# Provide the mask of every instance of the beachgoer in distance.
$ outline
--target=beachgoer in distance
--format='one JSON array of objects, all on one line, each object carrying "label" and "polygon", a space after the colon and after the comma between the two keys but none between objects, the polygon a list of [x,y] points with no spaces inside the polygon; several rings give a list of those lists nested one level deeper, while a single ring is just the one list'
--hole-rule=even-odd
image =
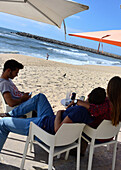
[{"label": "beachgoer in distance", "polygon": [[47,52],[46,60],[50,59],[49,58],[49,54]]},{"label": "beachgoer in distance", "polygon": [[[88,124],[93,122],[95,119],[95,117],[101,116],[103,121],[103,119],[108,119],[112,121],[112,124],[116,126],[121,120],[121,107],[120,103],[121,99],[121,78],[119,77],[114,77],[109,81],[107,89],[107,94],[108,98],[105,99],[104,103],[98,105],[92,104],[91,104],[87,101],[85,101],[77,100],[76,106],[70,107],[65,110],[59,110],[56,115],[54,115],[53,111],[45,95],[43,94],[39,94],[28,100],[8,113],[1,113],[0,116],[5,118],[0,118],[0,150],[1,150],[6,140],[9,133],[10,132],[12,132],[23,135],[28,135],[30,123],[31,121],[46,131],[51,134],[55,134],[63,123],[87,123],[88,120]],[[29,112],[33,110],[37,110],[37,118],[21,119],[16,118]],[[7,116],[11,116],[12,117],[7,117]],[[73,103],[75,103],[74,100]]]},{"label": "beachgoer in distance", "polygon": [[27,101],[31,96],[30,94],[29,96],[29,93],[20,92],[16,86],[12,81],[12,79],[13,79],[17,76],[18,76],[19,71],[21,68],[22,70],[24,66],[20,63],[15,60],[11,59],[12,60],[8,60],[5,62],[2,74],[0,78],[0,90],[4,98],[6,103],[11,107],[13,107],[22,103],[23,102]]}]

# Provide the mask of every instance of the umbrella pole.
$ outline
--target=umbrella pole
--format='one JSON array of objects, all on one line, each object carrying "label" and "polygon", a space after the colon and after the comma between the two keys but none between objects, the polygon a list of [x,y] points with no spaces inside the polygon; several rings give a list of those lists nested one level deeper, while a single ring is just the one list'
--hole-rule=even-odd
[{"label": "umbrella pole", "polygon": [[66,36],[67,32],[66,31],[66,25],[64,19],[63,21],[64,27],[65,39],[66,41]]}]

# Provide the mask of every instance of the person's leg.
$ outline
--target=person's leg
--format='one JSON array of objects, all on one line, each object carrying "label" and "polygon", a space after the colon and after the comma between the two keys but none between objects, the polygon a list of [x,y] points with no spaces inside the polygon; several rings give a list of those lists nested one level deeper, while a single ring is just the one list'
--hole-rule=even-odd
[{"label": "person's leg", "polygon": [[40,93],[39,94],[28,100],[29,101],[24,102],[20,105],[11,111],[9,113],[10,116],[15,117],[20,117],[20,116],[25,114],[31,111],[36,110],[37,112],[37,117],[40,117],[42,119],[46,116],[52,115],[54,114],[50,104],[45,95]]},{"label": "person's leg", "polygon": [[81,139],[81,156],[84,156],[88,145],[88,142],[86,141],[82,138]]},{"label": "person's leg", "polygon": [[6,118],[1,118],[0,121],[0,151],[1,151],[9,133],[10,132],[16,133],[18,134],[25,135],[27,136],[29,132],[30,123],[31,121],[35,123],[36,124],[38,124],[38,121],[40,124],[39,125],[41,128],[41,124],[39,121],[40,119],[41,118],[37,118],[21,119],[9,117],[4,117]]}]

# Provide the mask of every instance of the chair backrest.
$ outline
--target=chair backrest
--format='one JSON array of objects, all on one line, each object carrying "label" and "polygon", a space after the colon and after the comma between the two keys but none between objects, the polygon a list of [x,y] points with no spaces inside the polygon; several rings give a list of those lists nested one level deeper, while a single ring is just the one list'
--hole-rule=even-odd
[{"label": "chair backrest", "polygon": [[1,92],[0,93],[1,98],[3,105],[3,109],[4,113],[8,113],[10,111],[14,109],[14,107],[10,107],[10,106],[6,104],[5,100]]},{"label": "chair backrest", "polygon": [[107,139],[113,137],[117,135],[119,131],[121,126],[121,122],[118,122],[120,123],[116,126],[112,125],[112,122],[109,120],[103,120],[102,122],[98,127],[96,131],[96,138],[99,139]]},{"label": "chair backrest", "polygon": [[80,136],[81,136],[83,129],[85,125],[86,124],[74,123],[64,123],[59,129],[55,135],[55,146],[61,146],[70,144],[77,140],[79,137]]}]

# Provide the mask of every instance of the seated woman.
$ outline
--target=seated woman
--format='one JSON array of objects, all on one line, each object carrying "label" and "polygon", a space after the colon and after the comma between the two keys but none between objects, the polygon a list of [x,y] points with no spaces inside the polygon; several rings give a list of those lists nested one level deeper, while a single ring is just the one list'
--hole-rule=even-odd
[{"label": "seated woman", "polygon": [[[55,116],[52,109],[52,108],[44,94],[39,94],[35,96],[27,101],[23,103],[8,113],[6,114],[0,114],[0,116],[5,118],[0,119],[0,152],[6,140],[9,133],[10,132],[12,132],[23,135],[28,135],[30,123],[31,121],[49,133],[54,134],[56,133],[60,126],[64,123],[88,123],[86,124],[92,123],[96,119],[94,118],[102,115],[102,119],[108,119],[112,120],[112,124],[116,126],[119,122],[121,119],[121,107],[120,103],[121,99],[121,78],[119,77],[113,77],[109,82],[108,84],[107,91],[108,98],[105,99],[104,103],[99,105],[91,104],[87,101],[83,101],[77,100],[77,105],[73,107],[69,107],[66,111],[62,110],[59,110]],[[37,117],[33,118],[23,119],[18,119],[17,117],[21,116],[31,111],[36,109],[37,113]],[[11,117],[6,117],[9,116]]]}]

